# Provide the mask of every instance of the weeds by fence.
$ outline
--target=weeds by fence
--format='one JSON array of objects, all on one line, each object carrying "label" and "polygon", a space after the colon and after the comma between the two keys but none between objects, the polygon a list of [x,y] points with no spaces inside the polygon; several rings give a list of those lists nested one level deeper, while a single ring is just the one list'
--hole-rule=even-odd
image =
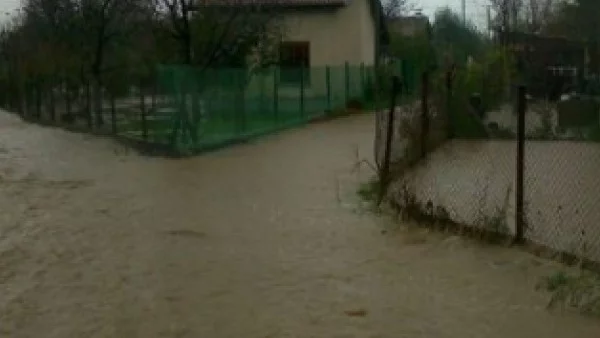
[{"label": "weeds by fence", "polygon": [[446,138],[449,130],[447,89],[439,86],[443,74],[424,71],[414,85],[402,77],[396,78],[389,95],[393,98],[390,102],[391,106],[387,108],[385,114],[381,109],[377,117],[375,160],[381,172],[395,174],[405,169],[424,157],[443,142]]},{"label": "weeds by fence", "polygon": [[[571,94],[554,103],[546,97],[532,97],[524,86],[519,87],[508,82],[493,95],[481,95],[494,73],[485,73],[476,81],[480,86],[472,85],[467,69],[453,71],[447,68],[445,75],[431,74],[432,80],[421,91],[420,99],[413,99],[394,109],[394,133],[391,149],[391,170],[396,176],[386,191],[392,207],[399,212],[428,222],[448,224],[462,231],[468,229],[497,238],[522,240],[572,261],[576,259],[590,265],[600,266],[600,229],[597,225],[600,220],[600,181],[597,177],[597,170],[600,166],[599,120],[600,100],[590,96]],[[422,144],[436,132],[441,133],[442,146],[423,148]],[[384,126],[390,119],[381,113],[380,118]],[[432,105],[421,105],[428,100],[433,95]],[[437,109],[440,117],[431,112]],[[447,123],[434,124],[436,120]],[[379,136],[379,146],[383,145]]]}]

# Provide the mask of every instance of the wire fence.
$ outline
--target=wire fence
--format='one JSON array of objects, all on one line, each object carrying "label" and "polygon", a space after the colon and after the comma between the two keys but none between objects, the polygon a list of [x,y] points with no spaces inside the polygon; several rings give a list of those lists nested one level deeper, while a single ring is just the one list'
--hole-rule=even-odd
[{"label": "wire fence", "polygon": [[21,85],[4,83],[7,94],[2,105],[9,110],[17,111],[27,120],[61,126],[71,129],[115,135],[152,147],[176,153],[194,152],[242,140],[320,119],[343,114],[349,109],[369,110],[378,108],[387,99],[381,94],[384,89],[378,87],[382,75],[372,66],[346,64],[342,66],[302,68],[295,69],[274,67],[259,70],[237,69],[208,69],[200,70],[187,66],[162,65],[152,75],[131,79],[94,81],[90,76],[76,79],[58,76],[21,81]]},{"label": "wire fence", "polygon": [[538,243],[542,243],[565,254],[600,262],[600,181],[597,176],[600,163],[600,97],[592,91],[582,90],[571,90],[566,93],[561,91],[555,96],[530,97],[527,103],[528,107],[524,120],[525,138],[524,189],[526,208],[526,218],[528,226],[527,238]]},{"label": "wire fence", "polygon": [[[385,131],[390,120],[388,113],[394,118],[391,164],[402,163],[395,171],[395,179],[386,191],[393,207],[403,215],[425,222],[445,227],[449,226],[495,239],[523,241],[546,253],[571,261],[577,260],[597,266],[600,262],[600,182],[597,175],[600,164],[600,98],[590,94],[563,93],[553,100],[551,95],[543,94],[532,95],[524,85],[520,86],[510,82],[494,95],[484,94],[495,78],[478,78],[479,86],[470,86],[468,69],[442,69],[445,76],[431,77],[439,82],[425,86],[421,84],[420,99],[403,102],[391,112],[381,112],[377,151],[385,152]],[[432,139],[431,134],[437,132],[440,136],[432,146],[425,148],[417,140]],[[422,100],[428,97],[438,97],[424,113]],[[422,121],[437,119],[446,123],[422,125]],[[412,109],[411,118],[401,117]],[[406,124],[412,125],[412,133],[406,128]]]},{"label": "wire fence", "polygon": [[315,67],[303,69],[290,69],[272,68],[255,71],[235,69],[224,69],[196,72],[188,67],[180,66],[161,67],[159,82],[162,89],[171,98],[166,107],[175,118],[175,128],[165,124],[163,129],[171,133],[171,143],[198,149],[256,136],[340,113],[348,108],[370,109],[380,101],[375,69],[371,67],[346,65],[341,67]]},{"label": "wire fence", "polygon": [[[439,73],[431,72],[417,72],[418,76],[405,78],[407,67],[403,66],[403,71],[389,79],[394,84],[390,86],[391,94],[391,107],[378,111],[376,122],[375,160],[379,168],[391,173],[399,172],[421,159],[443,142],[447,137],[449,123],[446,106],[449,102],[439,85]],[[416,70],[411,70],[411,75]]]}]

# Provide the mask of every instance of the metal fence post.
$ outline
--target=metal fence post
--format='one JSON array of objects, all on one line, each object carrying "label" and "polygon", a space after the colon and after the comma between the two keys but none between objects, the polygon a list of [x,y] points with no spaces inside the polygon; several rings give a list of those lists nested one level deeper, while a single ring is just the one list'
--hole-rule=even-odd
[{"label": "metal fence post", "polygon": [[385,187],[387,187],[389,180],[392,144],[394,129],[394,116],[397,96],[401,90],[401,85],[398,77],[393,75],[392,79],[390,105],[387,124],[383,163],[380,169],[379,178],[380,182],[379,193],[377,204],[380,205],[383,200],[385,192]]},{"label": "metal fence post", "polygon": [[527,107],[526,98],[526,88],[523,84],[518,87],[518,95],[517,112],[518,116],[517,137],[517,147],[516,170],[516,218],[515,222],[516,226],[515,233],[515,242],[520,243],[524,241],[525,224],[524,195],[524,162],[525,140],[525,115]]},{"label": "metal fence post", "polygon": [[326,92],[327,98],[327,109],[330,114],[332,110],[332,102],[331,81],[331,70],[329,65],[327,65],[325,69]]},{"label": "metal fence post", "polygon": [[157,129],[162,130],[162,124],[160,127],[156,126],[160,123],[162,123],[161,118],[158,113],[159,110],[158,105],[158,90],[159,92],[158,83],[158,75],[155,69],[151,76],[152,85],[151,94],[151,106],[150,110],[153,117],[153,140],[156,141],[157,139],[157,132],[156,134]]},{"label": "metal fence post", "polygon": [[93,106],[95,118],[95,123],[97,128],[102,129],[105,123],[104,114],[104,96],[105,88],[100,80],[94,85],[98,89],[94,89],[94,96],[99,96],[94,98],[94,102]]},{"label": "metal fence post", "polygon": [[142,137],[144,141],[148,141],[148,131],[147,120],[145,102],[145,97],[142,83],[140,83],[139,91],[140,99],[141,121],[142,133]]},{"label": "metal fence post", "polygon": [[418,73],[419,70],[416,68],[415,64],[409,64],[405,58],[400,61],[400,69],[406,89],[405,90],[407,94],[412,95],[419,89],[415,88],[418,86],[417,81],[415,78],[415,73]]},{"label": "metal fence post", "polygon": [[363,101],[364,101],[366,97],[365,78],[365,66],[363,62],[361,62],[360,67],[360,89]]},{"label": "metal fence post", "polygon": [[38,81],[35,87],[35,97],[36,113],[36,117],[39,121],[41,119],[42,105],[42,95],[41,93],[42,89],[40,88],[41,86],[39,82]]},{"label": "metal fence post", "polygon": [[86,115],[88,127],[90,130],[93,129],[92,105],[91,100],[91,88],[89,79],[87,79],[86,82]]},{"label": "metal fence post", "polygon": [[18,81],[16,85],[16,89],[17,95],[16,99],[18,100],[17,104],[17,108],[19,113],[21,117],[25,117],[26,113],[26,86],[24,82],[20,81]]},{"label": "metal fence post", "polygon": [[69,79],[65,77],[65,117],[62,116],[60,117],[61,121],[61,123],[64,118],[70,118],[71,116],[71,94],[69,86]]},{"label": "metal fence post", "polygon": [[305,67],[303,64],[300,68],[300,112],[301,118],[305,118],[305,77],[304,75]]},{"label": "metal fence post", "polygon": [[55,99],[54,91],[55,85],[54,87],[55,82],[53,81],[51,81],[51,86],[49,95],[49,100],[50,108],[49,106],[50,112],[50,118],[53,123],[55,122],[56,118]]},{"label": "metal fence post", "polygon": [[429,129],[429,91],[429,75],[428,71],[423,71],[421,79],[422,84],[421,89],[421,108],[422,112],[421,121],[421,157],[424,158],[427,154],[428,149]]},{"label": "metal fence post", "polygon": [[347,104],[350,99],[350,80],[349,67],[349,63],[347,62],[346,61],[344,65],[345,83],[345,104]]},{"label": "metal fence post", "polygon": [[380,98],[379,94],[380,88],[380,83],[379,70],[375,65],[373,68],[373,95],[374,107],[376,111],[379,110],[380,104]]},{"label": "metal fence post", "polygon": [[453,69],[449,69],[446,74],[445,84],[446,94],[446,115],[448,126],[447,125],[448,131],[448,138],[454,138],[454,126],[453,122],[454,122],[452,114],[452,105],[453,91],[452,93],[453,85]]},{"label": "metal fence post", "polygon": [[35,96],[34,85],[32,80],[28,80],[26,85],[25,100],[26,113],[25,115],[30,118],[35,118],[34,100]]},{"label": "metal fence post", "polygon": [[197,134],[204,111],[203,107],[204,101],[201,95],[201,91],[206,82],[205,78],[202,73],[194,72],[194,75],[190,85],[191,91],[191,124],[190,135],[194,146],[196,146],[197,140],[196,134]]},{"label": "metal fence post", "polygon": [[158,80],[157,75],[154,71],[152,78],[152,82],[151,101],[151,111],[155,112],[157,111],[157,107],[158,101],[157,103],[158,89]]},{"label": "metal fence post", "polygon": [[244,75],[241,70],[237,70],[238,75],[237,80],[236,87],[238,91],[237,95],[238,97],[240,107],[239,112],[240,112],[241,130],[242,133],[245,133],[247,129],[246,112],[247,109],[245,95],[245,86],[243,85],[245,80]]},{"label": "metal fence post", "polygon": [[67,119],[70,119],[72,114],[71,107],[70,87],[69,86],[69,80],[68,77],[65,81],[65,106],[66,114]]},{"label": "metal fence post", "polygon": [[262,71],[259,74],[260,77],[259,82],[260,93],[259,94],[259,104],[260,112],[262,112],[266,110],[265,99],[265,85],[266,87],[265,80],[265,73],[266,72]]},{"label": "metal fence post", "polygon": [[274,65],[273,70],[273,103],[274,117],[276,122],[278,122],[279,118],[279,99],[278,101],[279,95],[279,76],[278,67]]},{"label": "metal fence post", "polygon": [[112,133],[115,135],[118,133],[117,125],[116,108],[115,96],[112,93],[110,96],[111,120]]}]

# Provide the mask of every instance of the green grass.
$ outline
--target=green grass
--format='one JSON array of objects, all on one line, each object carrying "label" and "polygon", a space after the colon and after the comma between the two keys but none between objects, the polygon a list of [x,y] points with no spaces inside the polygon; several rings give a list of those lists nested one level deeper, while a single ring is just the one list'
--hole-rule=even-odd
[{"label": "green grass", "polygon": [[376,201],[380,193],[381,185],[378,179],[374,178],[361,184],[357,192],[358,196],[364,200],[372,202],[372,201]]},{"label": "green grass", "polygon": [[543,288],[552,294],[551,298],[548,304],[548,308],[553,309],[557,307],[565,308],[567,307],[574,308],[587,315],[600,316],[600,276],[593,272],[581,270],[579,274],[568,274],[563,271],[559,271],[551,275],[544,278],[538,286]]}]

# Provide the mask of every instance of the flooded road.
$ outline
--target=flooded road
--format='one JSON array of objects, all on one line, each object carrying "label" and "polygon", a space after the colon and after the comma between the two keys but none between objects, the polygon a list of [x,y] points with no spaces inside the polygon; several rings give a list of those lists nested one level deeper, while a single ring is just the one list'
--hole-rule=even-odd
[{"label": "flooded road", "polygon": [[395,227],[388,219],[356,210],[356,183],[372,174],[365,167],[358,173],[352,170],[358,158],[372,154],[373,116],[359,116],[298,129],[190,159],[174,160],[140,157],[109,140],[29,125],[9,115],[0,114],[0,311],[0,337],[62,338],[67,337],[312,337],[554,337],[599,338],[600,321],[569,314],[549,313],[545,308],[547,295],[533,291],[540,275],[556,271],[557,266],[515,250],[480,245],[452,237]]}]

